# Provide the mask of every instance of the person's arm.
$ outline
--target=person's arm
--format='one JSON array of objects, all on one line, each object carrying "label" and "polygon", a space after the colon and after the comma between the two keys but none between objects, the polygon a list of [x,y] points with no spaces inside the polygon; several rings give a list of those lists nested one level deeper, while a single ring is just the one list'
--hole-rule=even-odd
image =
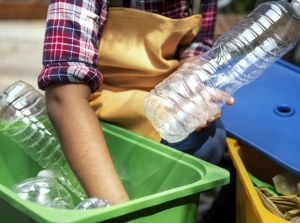
[{"label": "person's arm", "polygon": [[96,197],[105,198],[111,203],[116,204],[129,200],[124,188],[119,179],[115,170],[98,120],[89,104],[89,100],[90,94],[98,89],[102,82],[102,74],[97,70],[98,60],[98,42],[105,23],[107,12],[107,1],[97,0],[89,1],[79,0],[75,1],[71,0],[51,0],[49,4],[46,27],[43,56],[43,68],[39,76],[38,81],[39,88],[46,91],[46,106],[49,117],[56,131],[64,153],[75,175],[78,179],[89,197]]},{"label": "person's arm", "polygon": [[72,169],[89,197],[94,197],[105,198],[111,203],[115,204],[124,202],[129,200],[126,192],[116,172],[109,153],[98,119],[89,105],[90,87],[84,84],[67,84],[53,83],[46,87],[46,106],[49,117],[56,131],[65,155]]}]

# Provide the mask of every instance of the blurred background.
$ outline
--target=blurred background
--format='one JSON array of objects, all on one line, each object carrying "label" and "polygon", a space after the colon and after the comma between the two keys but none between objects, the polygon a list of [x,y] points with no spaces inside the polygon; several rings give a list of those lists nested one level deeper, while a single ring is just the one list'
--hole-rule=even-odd
[{"label": "blurred background", "polygon": [[[36,79],[42,67],[42,53],[46,14],[49,0],[0,0],[0,91],[12,83],[18,80],[24,80],[31,84],[36,88]],[[262,0],[218,0],[218,14],[215,35],[217,39],[221,34],[229,29],[261,3],[265,1]],[[300,67],[300,44],[282,58]]]},{"label": "blurred background", "polygon": [[0,0],[0,91],[17,80],[23,80],[31,84],[37,89],[36,79],[42,67],[42,54],[45,25],[45,21],[47,10],[48,0]]}]

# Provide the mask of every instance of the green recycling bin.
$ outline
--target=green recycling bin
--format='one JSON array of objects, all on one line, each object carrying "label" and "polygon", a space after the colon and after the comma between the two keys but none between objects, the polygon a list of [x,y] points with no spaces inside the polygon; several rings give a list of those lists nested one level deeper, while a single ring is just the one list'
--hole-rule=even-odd
[{"label": "green recycling bin", "polygon": [[[184,223],[194,223],[196,220],[199,198],[201,192],[223,185],[229,182],[229,174],[226,170],[196,158],[113,125],[102,122],[101,123],[109,149],[115,163],[124,168],[128,174],[129,179],[125,186],[131,198],[131,201],[106,208],[83,210],[67,210],[53,209],[37,205],[28,201],[20,199],[10,188],[17,183],[28,178],[35,177],[42,168],[18,147],[19,146],[0,132],[0,222],[16,222],[20,223],[35,222],[43,222],[64,223],[69,222],[76,223],[103,222],[111,222],[115,223],[119,222],[146,223],[161,222]],[[74,195],[74,204],[81,202]]]}]

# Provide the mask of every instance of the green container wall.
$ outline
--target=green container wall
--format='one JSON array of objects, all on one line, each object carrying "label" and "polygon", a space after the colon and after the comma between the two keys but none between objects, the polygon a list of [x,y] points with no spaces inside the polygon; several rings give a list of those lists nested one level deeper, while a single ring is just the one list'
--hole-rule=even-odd
[{"label": "green container wall", "polygon": [[[23,152],[19,145],[0,132],[0,222],[16,222],[20,223],[35,222],[51,222],[55,223],[68,222],[88,223],[91,222],[119,222],[146,223],[161,222],[184,223],[194,223],[196,219],[200,192],[226,184],[229,180],[229,173],[225,170],[216,166],[140,136],[123,129],[107,123],[101,122],[102,127],[112,156],[118,171],[126,171],[130,181],[123,183],[132,200],[128,202],[107,208],[82,211],[74,210],[66,210],[52,209],[40,206],[21,199],[13,192],[9,189],[15,184],[30,177],[35,177],[42,168]],[[75,205],[80,201],[74,196]]]}]

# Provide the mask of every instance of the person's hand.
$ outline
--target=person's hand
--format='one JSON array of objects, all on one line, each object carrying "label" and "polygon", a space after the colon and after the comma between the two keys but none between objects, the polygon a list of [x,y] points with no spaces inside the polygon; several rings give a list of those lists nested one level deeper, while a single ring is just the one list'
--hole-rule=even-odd
[{"label": "person's hand", "polygon": [[[223,102],[224,104],[225,100],[227,105],[232,105],[234,102],[234,98],[230,96],[228,100],[228,94],[220,90],[216,90],[218,91],[209,91],[210,93],[215,92],[214,94],[210,94],[210,100],[212,101],[219,102]],[[222,114],[222,111],[219,107],[213,116],[212,116],[194,131],[199,131],[203,128],[208,127],[212,122],[217,120],[221,118]],[[186,57],[188,58],[183,58],[179,60],[179,65],[177,69],[180,69],[184,63],[188,62],[194,58],[195,57]],[[203,89],[206,88],[203,84]],[[212,107],[216,107],[218,105],[216,105]]]},{"label": "person's hand", "polygon": [[[203,128],[208,127],[212,122],[217,120],[221,118],[222,114],[222,110],[219,108],[216,113],[207,120],[199,127],[194,131],[199,131]],[[234,102],[234,98],[232,97],[230,97],[228,101],[225,103],[228,105],[232,105]]]}]

